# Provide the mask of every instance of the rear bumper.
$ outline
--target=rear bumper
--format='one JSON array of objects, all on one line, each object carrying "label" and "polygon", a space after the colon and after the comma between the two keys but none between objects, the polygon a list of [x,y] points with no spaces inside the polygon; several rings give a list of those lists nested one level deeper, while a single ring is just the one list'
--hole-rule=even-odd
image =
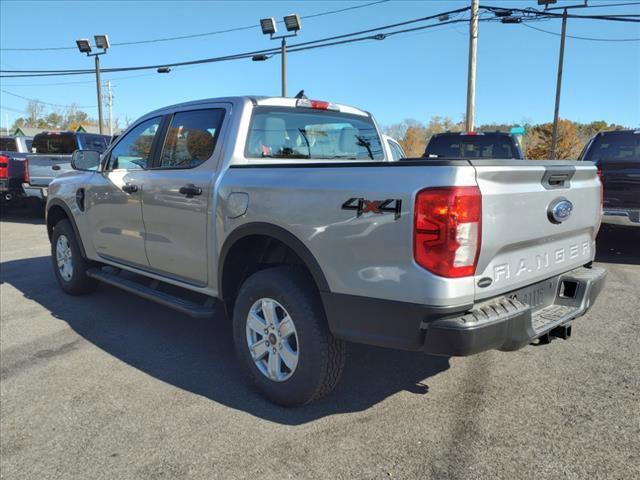
[{"label": "rear bumper", "polygon": [[[437,320],[426,324],[425,352],[434,354],[460,356],[470,355],[486,350],[495,349],[507,351],[519,349],[559,326],[568,324],[572,320],[585,314],[592,306],[604,285],[607,270],[600,268],[580,268],[561,275],[554,280],[557,284],[555,297],[549,305],[534,312],[529,305],[507,295],[492,300],[476,306],[470,311],[458,317]],[[572,296],[560,295],[562,284],[567,285],[571,284]]]},{"label": "rear bumper", "polygon": [[41,199],[42,201],[46,201],[48,194],[48,187],[42,187],[32,186],[27,183],[23,183],[23,188],[25,196],[30,197]]},{"label": "rear bumper", "polygon": [[[557,327],[569,323],[589,310],[602,289],[606,278],[606,270],[601,268],[586,268],[582,267],[545,281],[556,282],[555,296],[545,307],[535,311],[528,305],[507,294],[476,305],[449,307],[435,307],[328,293],[321,293],[331,331],[338,337],[350,341],[406,350],[420,350],[430,354],[453,356],[466,356],[492,349],[505,350],[518,350]],[[564,293],[569,289],[571,296]],[[560,288],[570,284],[570,288]]]},{"label": "rear bumper", "polygon": [[605,208],[603,212],[602,223],[614,225],[640,227],[640,209],[621,209]]}]

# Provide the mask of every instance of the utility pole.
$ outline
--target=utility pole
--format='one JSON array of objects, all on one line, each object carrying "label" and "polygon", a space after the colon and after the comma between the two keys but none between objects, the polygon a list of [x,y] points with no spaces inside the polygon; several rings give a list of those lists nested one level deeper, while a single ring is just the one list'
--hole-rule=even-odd
[{"label": "utility pole", "polygon": [[99,55],[94,55],[95,60],[96,82],[97,90],[98,112],[99,132],[102,136],[103,132],[103,124],[102,101],[102,97],[100,77],[100,68]]},{"label": "utility pole", "polygon": [[109,135],[113,137],[113,124],[112,111],[113,99],[110,80],[107,83],[107,101],[108,113],[109,131]]},{"label": "utility pole", "polygon": [[468,79],[467,92],[466,115],[466,131],[471,133],[474,129],[475,92],[476,86],[476,66],[477,50],[478,28],[478,14],[479,0],[471,0],[469,39]]},{"label": "utility pole", "polygon": [[550,154],[550,159],[555,159],[556,154],[558,131],[559,112],[562,80],[564,55],[566,34],[567,18],[567,9],[565,8],[563,12],[562,21],[561,39],[558,65],[556,91],[554,116],[552,135],[552,140]]}]

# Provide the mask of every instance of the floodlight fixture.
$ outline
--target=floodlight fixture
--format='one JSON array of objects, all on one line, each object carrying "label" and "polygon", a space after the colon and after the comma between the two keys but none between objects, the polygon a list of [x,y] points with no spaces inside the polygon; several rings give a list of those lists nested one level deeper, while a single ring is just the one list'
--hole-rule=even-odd
[{"label": "floodlight fixture", "polygon": [[105,33],[100,35],[96,35],[94,36],[95,44],[97,48],[100,48],[105,50],[110,48],[108,37]]},{"label": "floodlight fixture", "polygon": [[78,48],[81,53],[84,53],[89,54],[92,50],[88,39],[77,39],[76,42]]},{"label": "floodlight fixture", "polygon": [[300,18],[298,14],[289,14],[283,18],[287,31],[292,32],[298,32],[301,28],[301,22]]},{"label": "floodlight fixture", "polygon": [[275,34],[277,30],[276,26],[276,22],[274,17],[268,17],[270,18],[265,18],[260,20],[260,24],[262,31],[263,34],[267,35],[271,35]]}]

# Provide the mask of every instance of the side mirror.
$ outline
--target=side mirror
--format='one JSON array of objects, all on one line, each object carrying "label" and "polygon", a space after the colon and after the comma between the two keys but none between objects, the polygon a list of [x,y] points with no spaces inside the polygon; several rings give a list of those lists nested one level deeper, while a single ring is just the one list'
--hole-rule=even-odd
[{"label": "side mirror", "polygon": [[98,171],[100,166],[100,152],[93,150],[77,150],[72,153],[71,165],[73,169],[83,171]]}]

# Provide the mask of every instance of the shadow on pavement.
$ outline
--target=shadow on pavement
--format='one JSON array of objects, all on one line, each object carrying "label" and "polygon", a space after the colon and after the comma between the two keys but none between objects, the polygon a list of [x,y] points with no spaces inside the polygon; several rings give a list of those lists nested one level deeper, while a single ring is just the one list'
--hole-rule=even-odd
[{"label": "shadow on pavement", "polygon": [[20,207],[5,205],[0,206],[0,220],[6,222],[28,224],[36,224],[34,225],[44,224],[44,210],[39,208],[27,207]]},{"label": "shadow on pavement", "polygon": [[231,325],[222,313],[212,320],[196,320],[103,284],[95,293],[82,297],[66,296],[59,288],[51,271],[50,258],[45,256],[0,263],[0,281],[12,285],[26,297],[39,303],[84,338],[115,357],[144,372],[163,381],[228,406],[274,422],[295,425],[333,414],[364,410],[392,395],[404,390],[425,395],[429,389],[424,380],[450,368],[448,357],[427,356],[419,352],[404,352],[352,344],[349,345],[347,362],[342,381],[331,395],[311,405],[295,409],[280,408],[264,400],[247,386],[238,367],[233,348]]},{"label": "shadow on pavement", "polygon": [[640,265],[640,228],[628,227],[618,227],[603,225],[597,237],[596,250],[596,262],[634,265]]}]

